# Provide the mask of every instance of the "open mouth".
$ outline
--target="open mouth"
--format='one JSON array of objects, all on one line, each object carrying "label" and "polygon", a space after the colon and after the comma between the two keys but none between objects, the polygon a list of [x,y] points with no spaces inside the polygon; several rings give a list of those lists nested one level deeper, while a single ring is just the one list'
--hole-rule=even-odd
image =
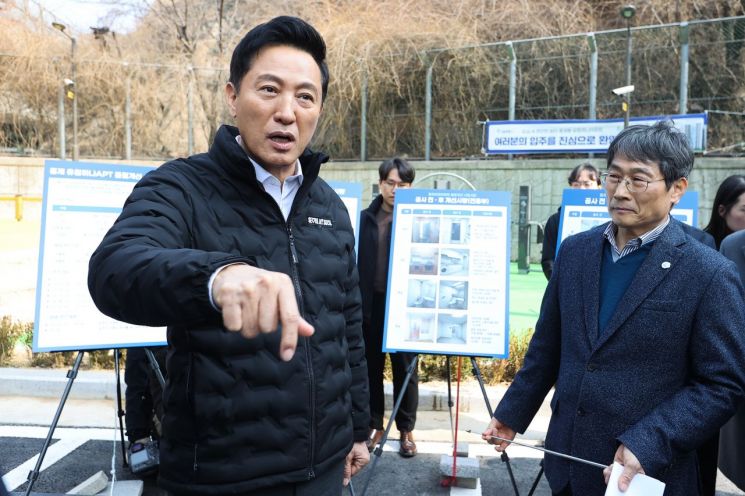
[{"label": "open mouth", "polygon": [[269,139],[274,142],[281,144],[287,144],[291,143],[295,141],[295,137],[290,133],[276,132],[269,134]]}]

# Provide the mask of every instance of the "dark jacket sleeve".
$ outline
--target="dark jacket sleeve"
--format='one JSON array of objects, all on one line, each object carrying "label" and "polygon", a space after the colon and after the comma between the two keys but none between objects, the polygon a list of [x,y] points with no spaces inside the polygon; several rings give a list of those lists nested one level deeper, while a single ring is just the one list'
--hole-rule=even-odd
[{"label": "dark jacket sleeve", "polygon": [[701,281],[701,297],[695,316],[690,343],[690,379],[688,384],[659,405],[619,436],[618,440],[629,448],[637,457],[647,473],[659,473],[670,467],[676,457],[695,448],[713,436],[734,413],[742,398],[745,381],[745,371],[742,366],[742,358],[745,354],[745,307],[742,303],[745,298],[745,293],[732,264],[723,264],[708,281]]},{"label": "dark jacket sleeve", "polygon": [[222,252],[212,252],[190,248],[192,236],[192,219],[200,213],[194,212],[190,198],[180,183],[178,173],[166,164],[159,169],[148,174],[138,183],[125,203],[122,212],[91,257],[89,264],[88,283],[90,293],[98,309],[112,318],[134,324],[155,326],[191,324],[216,317],[217,313],[209,303],[208,280],[217,268],[232,262],[255,263],[249,259]]},{"label": "dark jacket sleeve", "polygon": [[541,263],[544,274],[547,279],[550,279],[553,269],[556,252],[558,235],[559,219],[560,215],[559,211],[551,215],[546,222],[544,229],[544,235],[543,239]]}]

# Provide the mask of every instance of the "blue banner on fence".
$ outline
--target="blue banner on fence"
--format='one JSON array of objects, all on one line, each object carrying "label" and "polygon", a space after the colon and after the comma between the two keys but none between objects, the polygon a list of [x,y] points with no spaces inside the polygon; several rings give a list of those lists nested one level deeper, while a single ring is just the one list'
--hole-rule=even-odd
[{"label": "blue banner on fence", "polygon": [[[607,119],[605,120],[563,120],[489,121],[485,122],[483,153],[488,154],[566,153],[604,153],[614,138],[623,128],[623,119]],[[631,118],[631,124],[651,125],[660,120],[667,119],[672,120],[675,126],[685,133],[693,150],[700,152],[706,149],[706,138],[707,116],[702,113],[667,116],[641,117]]]}]

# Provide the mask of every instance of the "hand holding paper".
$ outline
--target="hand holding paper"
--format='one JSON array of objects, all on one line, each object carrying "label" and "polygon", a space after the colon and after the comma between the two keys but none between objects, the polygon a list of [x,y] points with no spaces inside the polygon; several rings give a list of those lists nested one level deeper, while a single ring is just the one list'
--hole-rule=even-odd
[{"label": "hand holding paper", "polygon": [[622,493],[619,487],[619,479],[625,467],[617,462],[613,462],[611,474],[609,478],[605,496],[662,496],[666,485],[660,481],[640,473],[636,474],[632,479],[626,491]]}]

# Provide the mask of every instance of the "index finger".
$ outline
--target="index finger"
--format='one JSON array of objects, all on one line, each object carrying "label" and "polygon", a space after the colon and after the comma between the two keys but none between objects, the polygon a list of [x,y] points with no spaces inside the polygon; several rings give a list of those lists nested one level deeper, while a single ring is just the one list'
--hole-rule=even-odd
[{"label": "index finger", "polygon": [[280,349],[280,358],[285,361],[291,360],[294,355],[297,346],[298,334],[309,335],[313,332],[313,328],[300,316],[293,286],[290,282],[289,284],[283,284],[277,294],[278,301],[279,317],[281,330]]}]

